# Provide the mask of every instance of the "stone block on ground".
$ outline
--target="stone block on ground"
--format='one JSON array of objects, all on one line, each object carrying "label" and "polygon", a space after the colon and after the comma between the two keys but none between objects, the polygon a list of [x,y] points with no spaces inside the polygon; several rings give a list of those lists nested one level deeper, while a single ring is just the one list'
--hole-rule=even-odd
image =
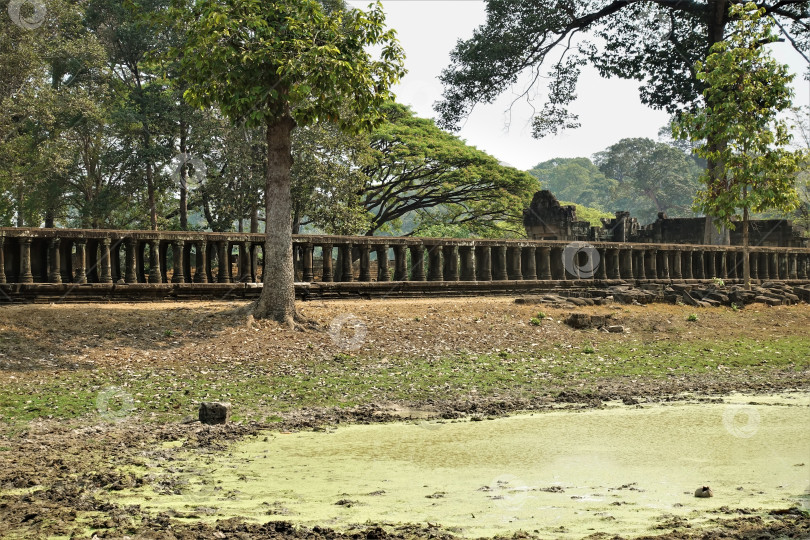
[{"label": "stone block on ground", "polygon": [[231,408],[230,403],[212,402],[201,402],[199,409],[199,419],[201,423],[210,425],[227,423],[230,416]]}]

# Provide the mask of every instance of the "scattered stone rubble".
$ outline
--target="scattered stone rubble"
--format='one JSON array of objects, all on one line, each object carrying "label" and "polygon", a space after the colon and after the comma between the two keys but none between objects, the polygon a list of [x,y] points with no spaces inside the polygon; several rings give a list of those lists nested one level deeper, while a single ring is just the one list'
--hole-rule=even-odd
[{"label": "scattered stone rubble", "polygon": [[694,307],[733,306],[740,308],[753,303],[760,303],[772,306],[796,304],[800,302],[810,303],[810,285],[793,286],[782,282],[766,282],[747,291],[742,285],[725,286],[717,284],[693,284],[675,283],[667,285],[661,284],[646,284],[636,287],[629,285],[619,285],[604,289],[585,289],[516,299],[517,304],[541,304],[553,307],[578,307],[616,303],[624,304],[679,303]]}]

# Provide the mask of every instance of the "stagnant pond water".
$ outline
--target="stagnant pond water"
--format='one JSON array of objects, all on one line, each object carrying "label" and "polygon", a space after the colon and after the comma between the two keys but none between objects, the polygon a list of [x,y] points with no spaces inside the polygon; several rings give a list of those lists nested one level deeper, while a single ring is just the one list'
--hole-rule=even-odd
[{"label": "stagnant pond water", "polygon": [[[661,532],[684,520],[697,526],[711,518],[728,517],[724,508],[765,510],[810,505],[810,395],[793,393],[770,396],[729,396],[720,403],[682,402],[631,407],[615,404],[599,410],[544,412],[476,422],[437,423],[424,421],[342,427],[330,432],[268,433],[234,445],[227,451],[213,454],[180,451],[180,461],[152,464],[152,474],[163,475],[169,464],[182,493],[162,495],[142,490],[122,493],[124,500],[157,510],[171,509],[207,520],[236,516],[263,521],[280,520],[340,528],[367,523],[434,523],[463,536],[485,536],[522,530],[557,538],[580,538],[595,531],[628,535]],[[694,498],[695,489],[706,484],[713,489],[714,498]]]}]

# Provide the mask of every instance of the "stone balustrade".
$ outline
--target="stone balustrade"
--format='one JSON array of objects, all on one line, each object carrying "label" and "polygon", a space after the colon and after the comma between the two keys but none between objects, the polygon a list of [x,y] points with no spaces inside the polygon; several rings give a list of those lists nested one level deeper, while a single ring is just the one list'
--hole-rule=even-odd
[{"label": "stone balustrade", "polygon": [[[386,237],[354,237],[319,235],[298,235],[293,238],[297,262],[297,282],[421,282],[566,281],[640,281],[741,280],[744,251],[739,247],[663,244],[595,243],[517,240],[480,240]],[[261,283],[264,238],[262,234],[6,228],[0,228],[0,284],[168,284]],[[810,248],[750,248],[751,276],[753,280],[808,280],[810,273]]]}]

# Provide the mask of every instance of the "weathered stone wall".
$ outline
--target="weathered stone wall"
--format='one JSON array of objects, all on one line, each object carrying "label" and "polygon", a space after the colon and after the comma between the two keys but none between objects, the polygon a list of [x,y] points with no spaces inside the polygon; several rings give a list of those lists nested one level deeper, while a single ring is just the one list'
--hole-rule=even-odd
[{"label": "weathered stone wall", "polygon": [[[742,228],[741,223],[732,231],[720,235],[710,221],[703,217],[691,218],[670,218],[661,212],[655,222],[643,226],[627,212],[616,212],[616,217],[602,220],[603,224],[601,228],[590,227],[587,222],[577,221],[575,206],[562,207],[551,192],[544,190],[536,193],[529,208],[524,211],[524,224],[528,238],[573,241],[598,241],[667,244],[718,245],[742,245]],[[750,245],[772,247],[808,247],[809,243],[802,230],[796,227],[788,220],[750,220]]]}]

